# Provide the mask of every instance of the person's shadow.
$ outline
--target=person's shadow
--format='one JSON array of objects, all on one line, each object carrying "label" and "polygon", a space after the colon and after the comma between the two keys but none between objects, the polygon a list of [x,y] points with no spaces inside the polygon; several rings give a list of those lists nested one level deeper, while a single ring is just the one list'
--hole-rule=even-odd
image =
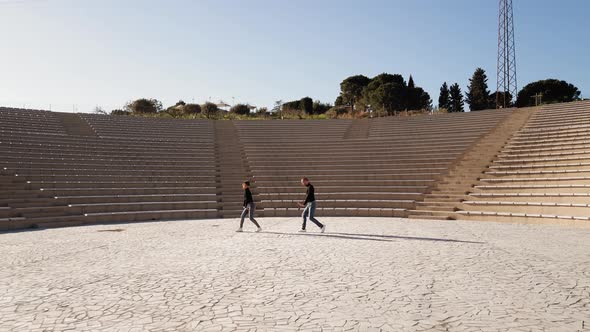
[{"label": "person's shadow", "polygon": [[477,244],[484,244],[484,242],[470,241],[451,239],[438,238],[420,237],[401,236],[393,235],[362,234],[346,233],[295,233],[273,232],[266,231],[261,234],[287,235],[296,236],[319,237],[324,237],[340,239],[353,240],[375,241],[382,242],[393,242],[396,240],[430,241],[437,242],[456,243]]}]

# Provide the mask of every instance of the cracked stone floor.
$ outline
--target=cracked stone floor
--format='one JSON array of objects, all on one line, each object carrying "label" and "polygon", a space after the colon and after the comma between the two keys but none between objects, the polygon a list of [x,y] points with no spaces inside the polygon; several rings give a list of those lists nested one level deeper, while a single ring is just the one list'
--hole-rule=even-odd
[{"label": "cracked stone floor", "polygon": [[260,218],[264,233],[253,233],[253,225],[247,224],[245,233],[235,233],[237,220],[184,221],[92,226],[7,233],[0,234],[0,331],[344,331],[585,331],[590,329],[590,226],[541,225],[454,221],[421,221],[386,218],[320,218],[328,224],[327,234],[319,234],[312,224],[306,234],[298,234],[299,218]]}]

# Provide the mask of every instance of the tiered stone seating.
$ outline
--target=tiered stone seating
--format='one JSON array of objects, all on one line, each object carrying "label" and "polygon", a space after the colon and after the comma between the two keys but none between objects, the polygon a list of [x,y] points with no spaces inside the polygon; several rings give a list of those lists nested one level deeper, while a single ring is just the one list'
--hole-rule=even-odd
[{"label": "tiered stone seating", "polygon": [[[371,122],[369,127],[370,137],[380,139],[388,139],[405,138],[409,135],[416,135],[417,133],[433,140],[441,141],[450,137],[454,143],[458,138],[462,138],[469,143],[473,143],[473,137],[479,137],[486,133],[508,115],[512,111],[506,110],[487,110],[475,112],[442,114],[428,116],[400,117],[389,117],[377,119]],[[458,128],[462,129],[457,131]]]},{"label": "tiered stone seating", "polygon": [[140,139],[146,141],[154,140],[165,141],[193,140],[211,142],[213,138],[213,132],[211,122],[203,120],[190,120],[176,119],[135,117],[125,116],[112,116],[92,114],[79,114],[83,119],[87,121],[90,125],[100,137],[111,138]]},{"label": "tiered stone seating", "polygon": [[550,219],[569,220],[590,220],[590,124],[590,101],[548,105],[541,108],[518,133],[516,133],[490,166],[462,204],[462,210],[457,212],[463,217],[477,219],[506,220],[546,220]]},{"label": "tiered stone seating", "polygon": [[[319,203],[318,214],[341,216],[390,216],[404,217],[426,193],[430,191],[433,185],[465,151],[509,114],[507,111],[484,111],[471,114],[455,114],[406,118],[387,118],[355,121],[367,121],[368,125],[346,120],[318,121],[237,121],[236,126],[243,144],[248,163],[265,216],[295,216],[301,212],[295,205],[305,197],[298,180],[303,176],[309,177],[316,188]],[[349,130],[367,130],[366,134],[351,134]]]},{"label": "tiered stone seating", "polygon": [[492,112],[509,112],[509,115],[490,131],[478,139],[476,143],[470,146],[452,166],[447,174],[437,181],[429,194],[425,195],[423,201],[417,202],[416,210],[410,211],[409,218],[444,220],[458,218],[455,212],[460,208],[460,204],[476,182],[480,179],[483,172],[515,132],[522,128],[533,113],[535,109],[515,109],[513,110],[498,110]]},{"label": "tiered stone seating", "polygon": [[[218,208],[216,184],[215,155],[212,123],[205,121],[191,121],[188,125],[183,121],[163,121],[139,119],[114,117],[110,120],[114,127],[126,133],[112,136],[102,124],[101,116],[83,116],[104,137],[64,135],[59,123],[50,123],[50,129],[28,130],[18,130],[19,126],[27,127],[29,119],[23,114],[13,117],[18,121],[0,122],[0,184],[0,228],[21,228],[36,225],[64,225],[103,222],[115,222],[216,217]],[[192,128],[195,134],[182,130],[176,136],[167,133],[174,132],[177,125],[185,129]],[[52,118],[52,112],[39,112],[38,118]],[[124,119],[124,126],[118,123],[118,119]],[[18,114],[29,111],[9,111]],[[135,131],[143,127],[143,132]]]},{"label": "tiered stone seating", "polygon": [[[299,121],[218,121],[163,119],[80,114],[76,115],[0,108],[0,229],[93,223],[195,218],[238,217],[241,207],[240,181],[252,179],[259,210],[263,216],[296,216],[302,211],[295,204],[303,199],[305,190],[298,182],[303,175],[309,177],[316,187],[320,215],[341,216],[435,216],[430,206],[419,212],[416,207],[429,197],[429,204],[441,204],[442,195],[450,195],[437,186],[473,183],[468,179],[453,180],[451,170],[457,175],[469,169],[468,173],[480,175],[483,169],[481,158],[497,151],[517,128],[512,120],[519,119],[518,130],[530,115],[509,110],[497,110],[458,114],[352,120]],[[586,153],[590,148],[589,129],[580,118],[589,117],[585,104],[572,104],[542,110],[507,146],[466,202],[459,203],[465,217],[471,216],[467,207],[478,206],[472,212],[496,211],[491,202],[513,202],[524,206],[551,210],[585,211],[590,175],[590,160]],[[505,199],[513,191],[523,199],[518,201]],[[552,200],[538,200],[551,194]],[[483,166],[493,160],[491,154]],[[510,204],[498,203],[503,209]]]},{"label": "tiered stone seating", "polygon": [[43,133],[46,135],[64,135],[65,131],[55,113],[37,110],[29,110],[10,108],[6,108],[0,107],[0,135],[5,135],[16,132],[21,133]]}]

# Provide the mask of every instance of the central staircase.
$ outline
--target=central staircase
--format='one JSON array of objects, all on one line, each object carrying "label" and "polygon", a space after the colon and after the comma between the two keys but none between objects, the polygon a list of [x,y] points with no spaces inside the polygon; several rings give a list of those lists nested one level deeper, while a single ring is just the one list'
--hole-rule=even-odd
[{"label": "central staircase", "polygon": [[98,136],[94,130],[80,115],[73,113],[66,113],[56,112],[55,114],[63,126],[65,130],[68,135],[77,136]]},{"label": "central staircase", "polygon": [[370,127],[370,119],[356,119],[351,122],[349,127],[344,136],[344,139],[366,139],[369,137]]},{"label": "central staircase", "polygon": [[216,181],[218,202],[219,208],[218,217],[223,218],[236,218],[241,214],[243,202],[243,191],[241,187],[241,183],[251,178],[244,150],[233,121],[215,121],[215,145],[217,169]]}]

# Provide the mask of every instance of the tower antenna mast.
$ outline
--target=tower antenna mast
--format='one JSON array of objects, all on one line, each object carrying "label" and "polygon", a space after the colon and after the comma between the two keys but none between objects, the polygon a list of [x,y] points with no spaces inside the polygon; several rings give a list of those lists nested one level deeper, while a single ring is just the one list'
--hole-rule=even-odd
[{"label": "tower antenna mast", "polygon": [[514,29],[513,8],[512,0],[499,0],[499,22],[497,70],[497,87],[496,104],[497,108],[506,108],[511,106],[511,99],[515,99],[517,95],[516,56]]}]

